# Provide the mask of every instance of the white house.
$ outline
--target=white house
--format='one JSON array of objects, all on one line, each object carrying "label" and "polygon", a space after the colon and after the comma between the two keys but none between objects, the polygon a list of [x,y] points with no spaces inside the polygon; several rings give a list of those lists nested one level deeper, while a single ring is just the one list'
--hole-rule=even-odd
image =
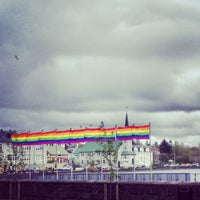
[{"label": "white house", "polygon": [[91,164],[92,162],[95,163],[101,164],[102,168],[103,167],[107,166],[106,162],[102,157],[101,151],[102,149],[102,145],[101,147],[100,143],[92,142],[88,142],[81,146],[77,146],[77,148],[75,148],[72,154],[73,155],[72,158],[75,164],[80,165],[85,168],[88,168]]},{"label": "white house", "polygon": [[150,167],[153,162],[153,153],[151,150],[151,149],[150,145],[136,144],[132,141],[131,140],[129,141],[123,141],[118,153],[120,165],[121,168],[139,167],[143,166],[148,167]]},{"label": "white house", "polygon": [[[131,142],[133,141],[122,141],[124,142],[120,142],[120,145],[118,149],[118,166],[121,168],[128,168],[137,167],[141,166],[150,167],[153,162],[153,154],[151,150],[150,146],[140,145],[136,145]],[[100,164],[103,168],[108,166],[108,165],[105,160],[105,159],[102,158],[102,152],[101,154],[102,147],[99,143],[93,142],[87,142],[89,143],[85,143],[82,147],[78,147],[74,150],[73,155],[74,162],[84,167],[88,167],[92,162]]]}]

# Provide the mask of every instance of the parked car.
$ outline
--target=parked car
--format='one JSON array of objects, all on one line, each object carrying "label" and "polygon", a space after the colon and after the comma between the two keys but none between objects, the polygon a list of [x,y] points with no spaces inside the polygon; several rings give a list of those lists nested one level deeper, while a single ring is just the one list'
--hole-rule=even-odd
[{"label": "parked car", "polygon": [[140,166],[138,166],[134,169],[139,170],[149,170],[151,168],[143,165]]},{"label": "parked car", "polygon": [[106,171],[104,172],[109,171],[110,171],[110,168],[108,167],[102,167],[102,171]]},{"label": "parked car", "polygon": [[61,170],[65,171],[69,171],[73,168],[69,165],[65,164],[62,168]]},{"label": "parked car", "polygon": [[101,170],[101,165],[100,164],[96,164],[95,166],[100,172]]},{"label": "parked car", "polygon": [[94,166],[92,166],[88,168],[88,171],[91,172],[98,172],[100,170],[98,169]]},{"label": "parked car", "polygon": [[85,170],[84,167],[80,166],[75,166],[74,169],[76,171],[84,171]]},{"label": "parked car", "polygon": [[23,168],[23,173],[30,174],[28,173],[33,173],[34,171],[34,169],[32,168],[25,168],[24,170]]}]

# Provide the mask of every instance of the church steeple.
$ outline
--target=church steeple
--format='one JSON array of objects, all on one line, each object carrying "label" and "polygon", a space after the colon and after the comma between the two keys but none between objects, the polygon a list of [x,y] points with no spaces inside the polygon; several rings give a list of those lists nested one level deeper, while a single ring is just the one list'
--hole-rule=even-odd
[{"label": "church steeple", "polygon": [[126,113],[125,122],[125,126],[129,126],[128,117],[127,110],[127,106],[126,108]]}]

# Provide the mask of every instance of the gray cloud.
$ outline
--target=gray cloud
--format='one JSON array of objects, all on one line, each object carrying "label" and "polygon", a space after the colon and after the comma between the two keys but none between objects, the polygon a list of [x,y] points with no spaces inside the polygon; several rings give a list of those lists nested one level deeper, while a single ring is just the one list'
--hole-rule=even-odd
[{"label": "gray cloud", "polygon": [[[163,138],[186,141],[190,144],[198,145],[199,111],[199,98],[200,88],[198,82],[200,74],[199,67],[200,41],[199,37],[200,31],[199,25],[200,9],[197,1],[169,1],[165,2],[158,0],[152,2],[142,1],[101,1],[97,2],[91,1],[53,1],[29,2],[22,0],[15,1],[0,1],[0,96],[0,108],[1,112],[0,125],[2,129],[15,129],[19,131],[30,131],[58,129],[78,128],[82,126],[98,126],[103,119],[105,126],[124,125],[126,106],[128,106],[129,122],[136,124],[152,123],[152,135],[155,141]],[[15,54],[19,59],[15,59]]]}]

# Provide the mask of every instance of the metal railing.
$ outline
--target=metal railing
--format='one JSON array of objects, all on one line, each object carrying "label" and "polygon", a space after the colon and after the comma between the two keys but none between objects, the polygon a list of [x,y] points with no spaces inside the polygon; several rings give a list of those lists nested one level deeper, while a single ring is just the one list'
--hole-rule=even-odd
[{"label": "metal railing", "polygon": [[[2,174],[0,175],[0,179],[23,179],[44,180],[63,180],[70,181],[68,180],[79,181],[91,180],[94,181],[108,181],[110,180],[110,176],[109,172],[100,173],[98,172],[88,172],[87,174],[83,172],[77,173],[70,173],[66,172],[68,173],[57,173],[59,174],[53,173],[48,173],[43,174],[41,173],[37,174],[31,173],[33,174]],[[119,172],[118,180],[116,177],[116,180],[121,181],[169,181],[167,182],[174,181],[186,181],[197,182],[198,180],[198,176],[197,178],[198,175],[200,179],[200,174],[182,173],[152,173],[152,174],[148,172],[140,173],[130,173],[132,172],[121,173]]]}]

